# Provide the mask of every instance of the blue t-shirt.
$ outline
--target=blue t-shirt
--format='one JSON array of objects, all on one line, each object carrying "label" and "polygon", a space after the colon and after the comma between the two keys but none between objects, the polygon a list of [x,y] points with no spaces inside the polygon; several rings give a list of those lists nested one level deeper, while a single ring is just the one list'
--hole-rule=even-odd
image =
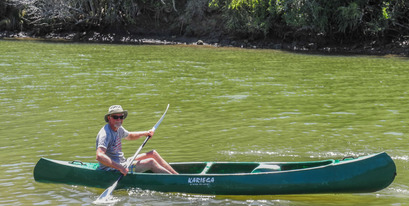
[{"label": "blue t-shirt", "polygon": [[[111,160],[116,162],[118,163],[122,163],[126,161],[126,160],[122,151],[122,147],[121,140],[129,135],[129,132],[124,128],[121,125],[115,133],[107,123],[99,132],[96,138],[96,148],[97,150],[100,146],[101,147],[106,149],[106,155],[111,158]],[[100,163],[100,169],[109,169],[110,167],[104,165]]]}]

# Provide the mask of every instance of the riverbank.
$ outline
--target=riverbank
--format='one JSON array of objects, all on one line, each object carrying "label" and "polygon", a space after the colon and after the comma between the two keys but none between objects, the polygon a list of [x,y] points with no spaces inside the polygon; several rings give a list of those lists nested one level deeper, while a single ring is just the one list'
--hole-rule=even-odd
[{"label": "riverbank", "polygon": [[360,42],[345,44],[326,43],[325,41],[296,41],[288,42],[277,39],[267,39],[250,41],[246,39],[230,39],[227,37],[218,38],[204,37],[200,38],[180,36],[154,35],[143,35],[125,34],[109,33],[89,32],[67,33],[53,33],[42,36],[33,36],[25,32],[14,33],[16,32],[0,32],[0,39],[13,40],[35,40],[48,41],[71,42],[96,43],[136,44],[139,45],[149,44],[154,45],[204,45],[218,47],[232,47],[252,49],[271,49],[305,53],[333,55],[391,55],[409,57],[409,40],[405,40],[384,44],[374,41]]}]

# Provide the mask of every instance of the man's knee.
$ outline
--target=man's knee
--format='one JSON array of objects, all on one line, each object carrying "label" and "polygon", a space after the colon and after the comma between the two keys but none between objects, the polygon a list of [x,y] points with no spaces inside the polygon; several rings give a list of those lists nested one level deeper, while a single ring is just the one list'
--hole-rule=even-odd
[{"label": "man's knee", "polygon": [[154,157],[159,156],[159,154],[156,150],[152,150],[146,153],[148,154],[146,155],[151,156],[156,156]]}]

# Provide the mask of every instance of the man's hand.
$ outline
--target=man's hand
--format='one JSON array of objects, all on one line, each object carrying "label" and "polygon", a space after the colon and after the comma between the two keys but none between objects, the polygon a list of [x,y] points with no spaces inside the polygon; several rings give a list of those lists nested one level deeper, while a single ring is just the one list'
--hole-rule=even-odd
[{"label": "man's hand", "polygon": [[122,167],[119,171],[125,176],[128,174],[129,170],[128,168]]},{"label": "man's hand", "polygon": [[148,136],[153,137],[154,133],[154,130],[150,130],[148,131],[147,131],[145,136]]}]

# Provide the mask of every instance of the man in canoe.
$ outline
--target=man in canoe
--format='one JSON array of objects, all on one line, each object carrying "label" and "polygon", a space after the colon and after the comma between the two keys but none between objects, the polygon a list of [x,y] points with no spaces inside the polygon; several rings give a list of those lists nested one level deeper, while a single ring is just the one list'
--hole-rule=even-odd
[{"label": "man in canoe", "polygon": [[[115,169],[119,171],[125,176],[129,171],[129,169],[125,167],[126,160],[122,151],[122,145],[121,143],[122,139],[131,140],[135,140],[145,136],[153,136],[155,131],[149,130],[150,131],[129,132],[121,125],[128,114],[127,110],[123,110],[120,105],[112,105],[109,109],[104,118],[107,123],[99,132],[96,138],[96,158],[100,164],[100,169],[107,170]],[[150,170],[156,173],[178,174],[154,149],[153,151],[138,155],[133,162],[132,167],[135,172],[144,172]]]}]

